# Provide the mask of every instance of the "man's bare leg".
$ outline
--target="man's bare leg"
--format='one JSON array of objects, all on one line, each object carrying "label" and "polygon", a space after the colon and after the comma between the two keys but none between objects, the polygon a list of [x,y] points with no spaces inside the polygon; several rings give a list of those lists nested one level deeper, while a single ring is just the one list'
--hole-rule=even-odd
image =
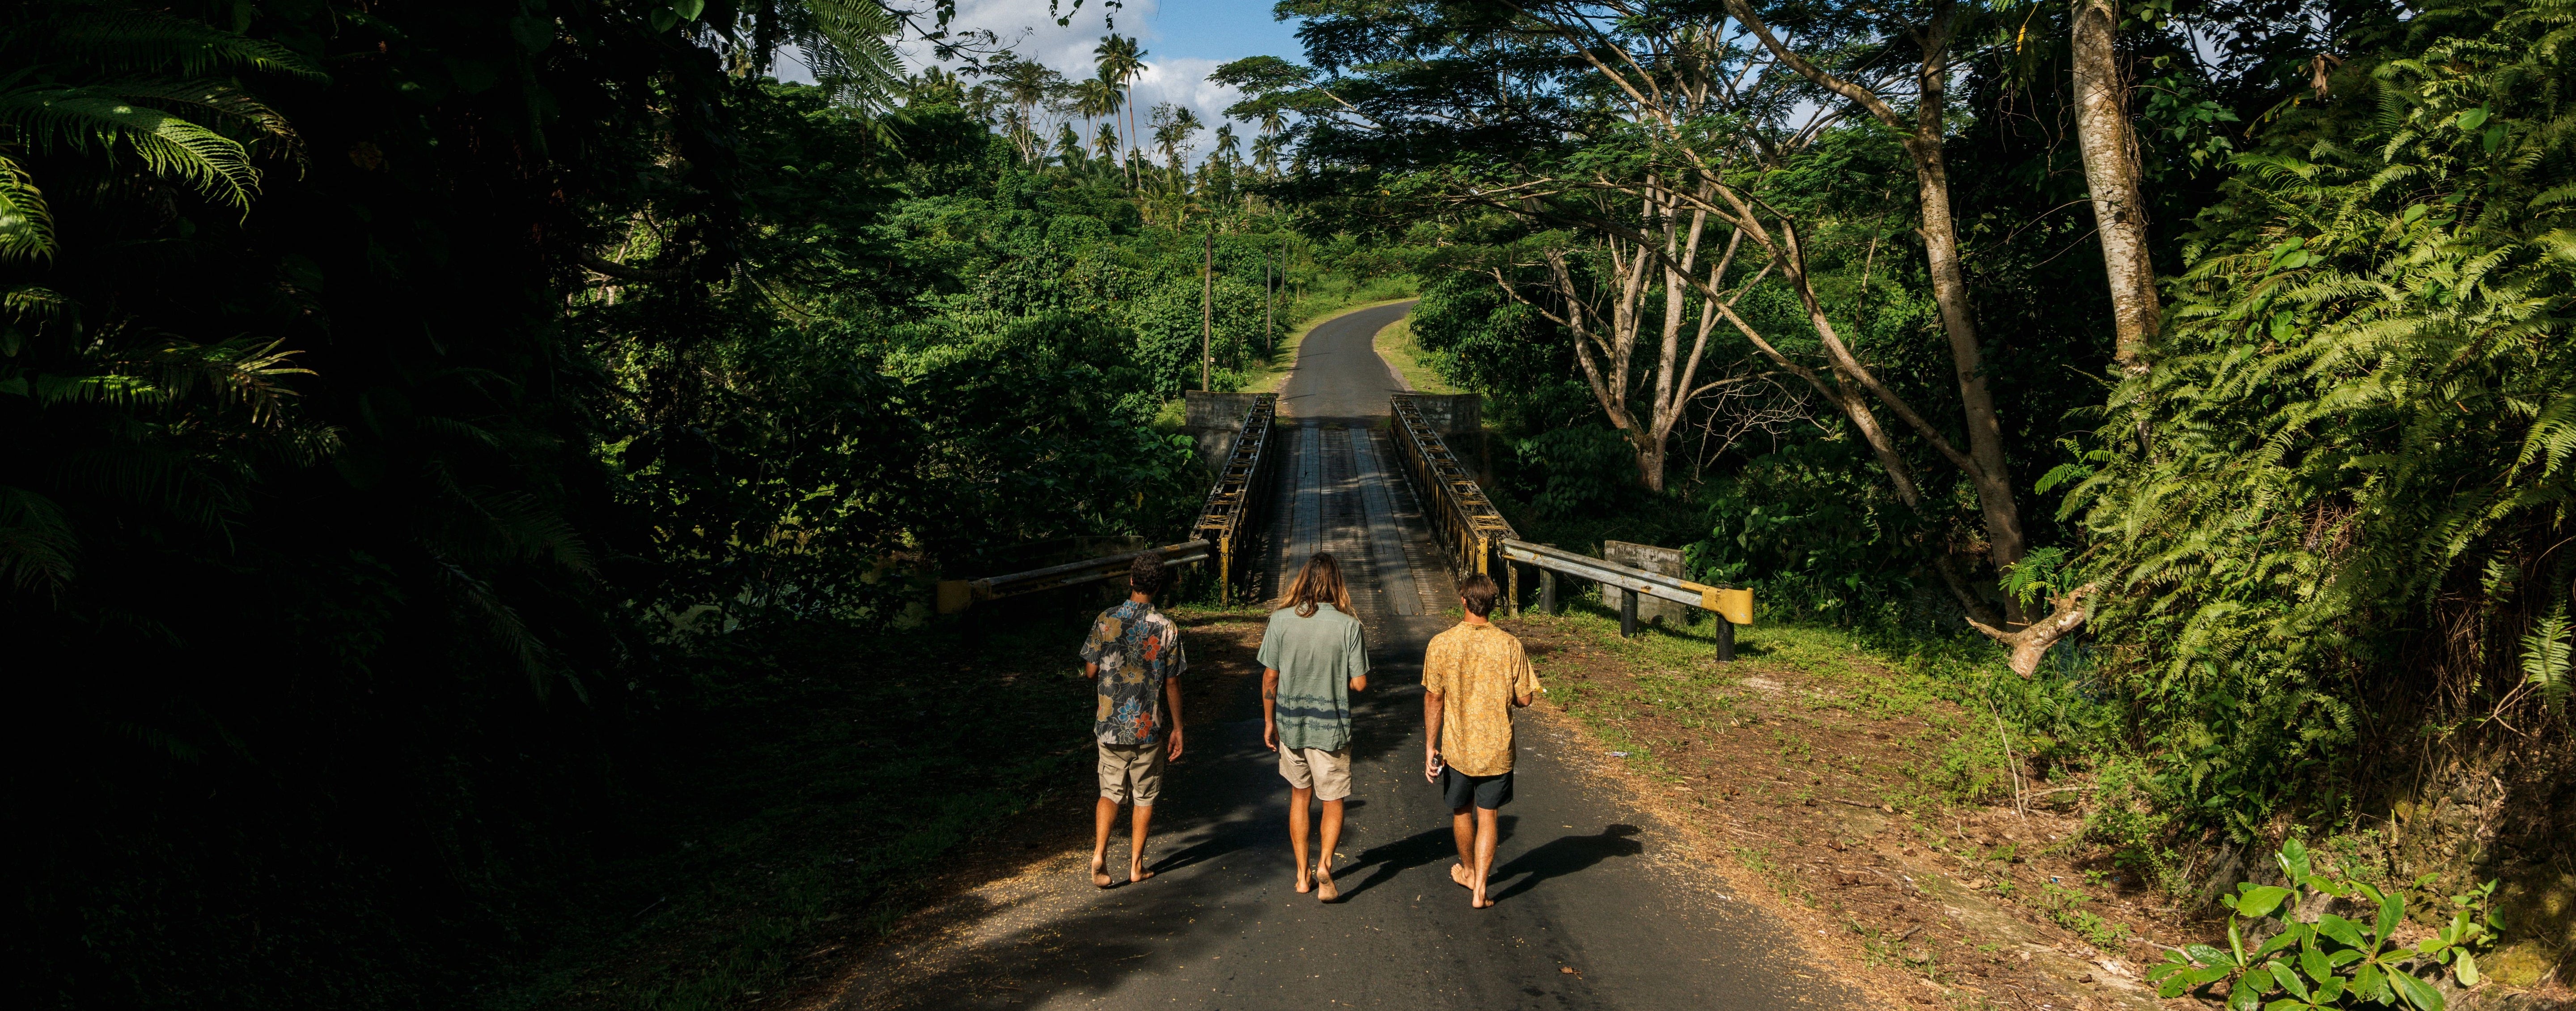
[{"label": "man's bare leg", "polygon": [[[1320,830],[1321,854],[1314,866],[1319,900],[1327,902],[1336,901],[1339,897],[1338,889],[1331,877],[1330,871],[1344,818],[1344,799],[1322,801],[1322,814]],[[1305,854],[1300,852],[1299,857],[1301,865],[1305,863]]]},{"label": "man's bare leg", "polygon": [[1289,820],[1289,830],[1297,867],[1294,890],[1300,895],[1312,891],[1309,839],[1311,821],[1309,807],[1313,789],[1292,787]]},{"label": "man's bare leg", "polygon": [[1095,807],[1095,848],[1090,867],[1092,882],[1097,888],[1109,888],[1113,881],[1106,872],[1106,848],[1116,819],[1119,803],[1104,797],[1097,800]]},{"label": "man's bare leg", "polygon": [[1453,881],[1463,887],[1473,889],[1472,867],[1474,863],[1475,825],[1473,816],[1474,808],[1470,807],[1453,809],[1453,835],[1460,860],[1449,869]]},{"label": "man's bare leg", "polygon": [[1138,804],[1133,807],[1132,822],[1130,882],[1140,882],[1155,875],[1143,868],[1143,856],[1146,849],[1149,824],[1153,808],[1148,804]]},{"label": "man's bare leg", "polygon": [[1487,887],[1498,840],[1498,810],[1479,808],[1474,812],[1475,826],[1475,860],[1471,906],[1478,909],[1490,907],[1493,903],[1487,896]]}]

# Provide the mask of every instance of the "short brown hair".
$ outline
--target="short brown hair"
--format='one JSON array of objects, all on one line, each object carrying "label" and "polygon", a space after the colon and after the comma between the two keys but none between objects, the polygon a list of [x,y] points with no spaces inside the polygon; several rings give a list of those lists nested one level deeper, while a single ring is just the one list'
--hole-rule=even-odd
[{"label": "short brown hair", "polygon": [[1313,617],[1320,603],[1330,603],[1344,615],[1353,615],[1353,609],[1345,582],[1339,570],[1337,559],[1330,552],[1316,552],[1305,564],[1294,578],[1286,593],[1273,605],[1274,610],[1295,606],[1300,617]]},{"label": "short brown hair", "polygon": [[1479,617],[1489,616],[1500,596],[1500,591],[1494,580],[1484,573],[1474,573],[1461,581],[1459,591],[1464,606],[1471,613]]},{"label": "short brown hair", "polygon": [[1135,555],[1128,572],[1128,584],[1131,591],[1151,596],[1158,593],[1167,585],[1169,573],[1160,549],[1150,549]]}]

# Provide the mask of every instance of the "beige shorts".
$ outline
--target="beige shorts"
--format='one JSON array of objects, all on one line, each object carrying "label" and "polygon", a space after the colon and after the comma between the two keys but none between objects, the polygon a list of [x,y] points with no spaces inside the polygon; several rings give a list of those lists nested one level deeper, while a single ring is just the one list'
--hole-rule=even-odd
[{"label": "beige shorts", "polygon": [[1313,789],[1318,800],[1331,801],[1344,799],[1351,791],[1350,753],[1347,747],[1337,751],[1327,751],[1315,748],[1295,749],[1284,747],[1278,749],[1280,774],[1296,789]]},{"label": "beige shorts", "polygon": [[1167,743],[1159,741],[1153,744],[1133,745],[1098,744],[1098,773],[1101,798],[1116,802],[1128,802],[1132,796],[1134,806],[1151,807],[1158,797],[1166,762]]}]

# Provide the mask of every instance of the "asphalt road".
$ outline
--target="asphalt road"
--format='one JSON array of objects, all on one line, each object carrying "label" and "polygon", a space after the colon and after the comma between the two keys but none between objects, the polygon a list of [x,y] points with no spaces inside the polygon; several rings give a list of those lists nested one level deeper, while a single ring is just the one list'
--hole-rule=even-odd
[{"label": "asphalt road", "polygon": [[[1344,899],[1332,906],[1293,891],[1294,859],[1285,837],[1287,789],[1261,739],[1256,677],[1221,712],[1191,713],[1188,754],[1168,772],[1149,860],[1152,880],[1095,891],[1083,873],[1088,846],[952,903],[942,935],[893,947],[862,968],[837,1006],[869,1008],[1408,1008],[1738,1009],[1859,1007],[1860,999],[1815,965],[1787,925],[1730,896],[1725,883],[1682,856],[1679,838],[1565,755],[1574,742],[1551,718],[1521,714],[1516,799],[1503,810],[1491,909],[1474,910],[1446,872],[1455,855],[1445,805],[1422,775],[1419,662],[1429,637],[1450,624],[1455,585],[1436,555],[1383,430],[1322,420],[1386,415],[1385,392],[1401,387],[1368,345],[1371,334],[1410,305],[1365,310],[1321,325],[1308,337],[1284,397],[1295,404],[1269,559],[1278,568],[1320,546],[1344,558],[1372,644],[1371,688],[1355,699],[1354,789],[1336,868]],[[1110,853],[1114,875],[1125,876],[1124,823]]]},{"label": "asphalt road", "polygon": [[1417,302],[1409,301],[1353,311],[1317,324],[1301,342],[1295,366],[1281,391],[1280,414],[1297,419],[1365,419],[1390,415],[1389,394],[1405,391],[1403,382],[1372,347],[1376,331],[1408,314]]}]

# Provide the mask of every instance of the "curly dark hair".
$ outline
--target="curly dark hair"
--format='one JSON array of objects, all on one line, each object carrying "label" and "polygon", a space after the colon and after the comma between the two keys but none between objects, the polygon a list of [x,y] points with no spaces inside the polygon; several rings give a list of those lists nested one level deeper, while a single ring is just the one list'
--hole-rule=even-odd
[{"label": "curly dark hair", "polygon": [[1135,555],[1128,572],[1128,584],[1131,591],[1151,595],[1159,593],[1168,583],[1169,573],[1162,552],[1158,549],[1150,549]]}]

